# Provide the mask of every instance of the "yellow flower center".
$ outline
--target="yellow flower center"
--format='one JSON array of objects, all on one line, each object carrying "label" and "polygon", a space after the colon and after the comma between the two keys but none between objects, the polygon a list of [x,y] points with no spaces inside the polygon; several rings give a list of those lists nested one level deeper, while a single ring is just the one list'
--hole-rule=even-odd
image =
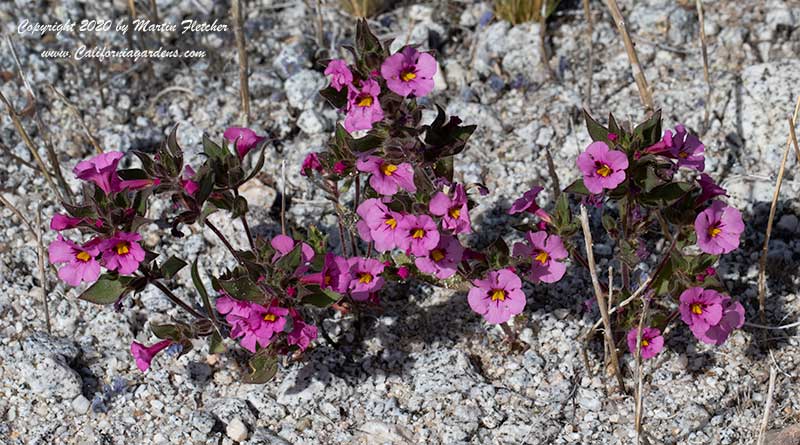
[{"label": "yellow flower center", "polygon": [[396,165],[387,163],[388,164],[383,164],[380,168],[382,174],[386,176],[391,176],[398,168]]},{"label": "yellow flower center", "polygon": [[460,208],[459,208],[453,207],[455,208],[450,209],[448,213],[451,218],[458,219],[460,216]]},{"label": "yellow flower center", "polygon": [[434,249],[430,254],[431,259],[432,259],[436,262],[438,262],[445,258],[445,256],[444,252],[440,249]]},{"label": "yellow flower center", "polygon": [[125,255],[129,253],[129,244],[126,242],[119,242],[115,247],[115,249],[118,255]]},{"label": "yellow flower center", "polygon": [[331,281],[332,281],[332,277],[329,275],[325,275],[323,280],[325,285],[330,285]]},{"label": "yellow flower center", "polygon": [[412,230],[412,238],[415,239],[421,239],[425,236],[425,232],[423,229],[419,228]]},{"label": "yellow flower center", "polygon": [[538,261],[543,265],[545,265],[548,260],[549,256],[547,252],[543,251],[540,251],[534,258],[534,260]]},{"label": "yellow flower center", "polygon": [[506,297],[505,291],[501,289],[493,289],[491,295],[491,300],[494,301],[504,301]]},{"label": "yellow flower center", "polygon": [[91,257],[90,254],[85,251],[80,251],[80,252],[76,254],[76,258],[81,261],[83,262],[87,262],[89,261]]},{"label": "yellow flower center", "polygon": [[608,165],[604,164],[601,167],[596,170],[596,173],[603,177],[605,177],[609,176],[612,172],[611,168]]},{"label": "yellow flower center", "polygon": [[417,77],[415,73],[412,71],[406,71],[408,72],[403,72],[400,77],[402,81],[407,82],[411,81]]},{"label": "yellow flower center", "polygon": [[263,320],[266,321],[272,322],[276,321],[277,318],[276,315],[275,315],[271,313],[268,313],[264,315]]},{"label": "yellow flower center", "polygon": [[396,229],[397,224],[397,220],[394,218],[390,218],[386,220],[385,219],[385,224],[389,226],[392,230]]},{"label": "yellow flower center", "polygon": [[646,339],[642,338],[641,341],[641,347],[646,347],[650,344],[649,343]]},{"label": "yellow flower center", "polygon": [[357,106],[362,107],[369,107],[373,104],[373,100],[372,96],[368,95],[358,98],[357,105]]},{"label": "yellow flower center", "polygon": [[678,155],[678,157],[682,159],[686,159],[688,157],[688,153],[686,152],[679,152]]},{"label": "yellow flower center", "polygon": [[708,234],[713,238],[714,238],[719,235],[722,231],[719,227],[715,226],[713,226],[708,229]]},{"label": "yellow flower center", "polygon": [[362,273],[359,278],[359,283],[365,284],[369,284],[373,280],[373,276],[369,273]]},{"label": "yellow flower center", "polygon": [[695,303],[690,306],[692,314],[700,315],[704,312],[703,311],[701,304]]}]

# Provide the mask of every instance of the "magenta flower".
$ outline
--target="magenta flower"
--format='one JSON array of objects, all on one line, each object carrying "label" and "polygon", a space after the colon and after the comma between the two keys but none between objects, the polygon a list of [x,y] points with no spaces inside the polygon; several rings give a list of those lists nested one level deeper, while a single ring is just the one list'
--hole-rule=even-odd
[{"label": "magenta flower", "polygon": [[243,159],[245,155],[263,141],[266,140],[266,137],[259,136],[251,129],[243,127],[228,127],[223,134],[223,137],[230,142],[235,144],[236,151],[239,158]]},{"label": "magenta flower", "polygon": [[452,236],[444,235],[440,237],[438,245],[425,256],[420,256],[415,259],[415,264],[420,271],[435,276],[440,279],[444,279],[452,277],[457,272],[457,268],[463,257],[464,249],[456,238]]},{"label": "magenta flower", "polygon": [[380,91],[380,86],[374,79],[369,79],[362,82],[360,90],[352,85],[348,85],[348,102],[346,108],[347,114],[344,123],[344,128],[349,132],[360,130],[367,130],[371,129],[373,124],[382,120],[385,117],[378,98]]},{"label": "magenta flower", "polygon": [[95,183],[106,195],[120,191],[120,187],[121,181],[117,173],[117,166],[124,153],[117,151],[113,151],[100,154],[89,159],[79,162],[73,170],[77,178]]},{"label": "magenta flower", "polygon": [[513,248],[513,256],[529,258],[531,262],[529,279],[534,283],[544,282],[547,283],[553,283],[559,281],[565,273],[566,269],[566,265],[561,261],[568,257],[568,253],[564,246],[560,237],[543,231],[527,232],[526,237],[527,244],[521,243],[516,243]]},{"label": "magenta flower", "polygon": [[148,347],[135,341],[131,342],[130,350],[135,360],[135,362],[140,371],[145,372],[149,369],[152,360],[157,354],[171,345],[173,341],[167,339],[156,343]]},{"label": "magenta flower", "polygon": [[99,247],[102,252],[103,265],[109,270],[117,270],[120,274],[129,275],[138,269],[139,265],[145,258],[145,251],[137,241],[141,240],[141,236],[137,233],[119,232],[111,238],[104,240],[100,243]]},{"label": "magenta flower", "polygon": [[289,314],[292,318],[293,324],[293,328],[291,332],[287,334],[287,342],[291,345],[296,345],[302,352],[309,346],[310,342],[317,338],[318,332],[316,326],[306,323],[295,310],[290,308],[289,310]]},{"label": "magenta flower", "polygon": [[540,208],[536,202],[536,198],[543,189],[541,186],[533,186],[530,190],[524,193],[523,196],[515,201],[507,213],[511,215],[526,212],[535,214]]},{"label": "magenta flower", "polygon": [[680,301],[679,310],[682,320],[694,330],[695,328],[703,332],[707,331],[709,327],[719,324],[723,314],[723,308],[722,304],[724,300],[723,295],[711,289],[705,290],[701,287],[694,287],[686,290],[680,295]]},{"label": "magenta flower", "polygon": [[349,288],[353,299],[357,301],[365,301],[370,299],[371,294],[380,290],[384,284],[384,278],[380,276],[385,267],[384,263],[375,259],[359,257],[353,257],[348,260],[350,268],[350,279]]},{"label": "magenta flower", "polygon": [[223,295],[216,300],[215,304],[219,313],[225,315],[226,322],[231,325],[230,338],[236,338],[242,336],[245,331],[249,328],[248,320],[251,312],[251,308],[255,303],[235,299],[223,292]]},{"label": "magenta flower", "polygon": [[70,229],[74,228],[78,226],[84,222],[88,222],[87,218],[76,217],[72,217],[62,214],[57,213],[52,216],[50,223],[50,227],[52,230],[61,231]]},{"label": "magenta flower", "polygon": [[700,326],[692,326],[691,329],[696,338],[705,343],[719,346],[725,342],[733,330],[741,328],[745,320],[745,314],[743,306],[737,301],[733,301],[727,296],[723,296],[722,307],[723,305],[723,315],[718,324],[709,327],[704,332]]},{"label": "magenta flower", "polygon": [[[654,357],[663,349],[664,343],[664,339],[659,329],[647,327],[642,329],[641,342],[641,357],[646,360]],[[634,328],[629,331],[627,335],[627,342],[630,352],[635,355],[637,344],[638,328]]]},{"label": "magenta flower", "polygon": [[438,192],[434,195],[429,204],[429,210],[431,214],[442,217],[442,227],[447,230],[451,230],[453,234],[467,233],[471,233],[471,225],[465,190],[462,184],[456,184],[454,188],[452,198],[442,192]]},{"label": "magenta flower", "polygon": [[334,59],[329,62],[324,72],[325,75],[331,76],[331,80],[330,85],[337,91],[341,91],[342,87],[349,85],[353,82],[353,75],[345,61],[341,59]]},{"label": "magenta flower", "polygon": [[195,193],[199,190],[199,184],[195,181],[193,179],[196,173],[190,165],[186,165],[183,172],[180,180],[180,184],[185,193],[190,196],[194,197]]},{"label": "magenta flower", "polygon": [[409,267],[402,266],[397,269],[397,274],[402,280],[406,280],[410,276],[410,272],[408,268]]},{"label": "magenta flower", "polygon": [[375,191],[382,195],[390,196],[396,194],[399,188],[401,188],[412,193],[416,192],[416,187],[414,183],[414,174],[412,164],[406,163],[394,164],[376,156],[367,156],[358,160],[356,166],[359,171],[371,173],[369,184]]},{"label": "magenta flower", "polygon": [[427,95],[435,87],[433,78],[438,68],[436,60],[428,53],[420,52],[409,46],[385,59],[381,67],[381,76],[386,79],[387,87],[396,94],[405,97],[411,94],[420,97]]},{"label": "magenta flower", "polygon": [[603,142],[597,141],[592,143],[587,147],[586,151],[580,154],[577,161],[577,165],[584,175],[584,184],[589,191],[594,194],[600,193],[605,189],[614,189],[625,180],[626,176],[625,170],[628,166],[628,159],[624,152],[616,150],[610,150],[607,144]]},{"label": "magenta flower", "polygon": [[95,242],[90,242],[83,246],[81,246],[69,240],[65,240],[61,235],[48,246],[49,260],[51,264],[67,263],[58,270],[58,275],[60,279],[71,286],[78,286],[82,281],[89,283],[96,281],[100,273],[100,266],[95,258],[99,254],[99,250]]},{"label": "magenta flower", "polygon": [[362,219],[357,223],[357,227],[360,237],[366,241],[374,241],[374,247],[379,252],[383,252],[391,250],[397,247],[397,228],[401,215],[388,209],[380,200],[373,198],[364,201],[357,209],[357,213]]},{"label": "magenta flower", "polygon": [[713,201],[711,205],[697,216],[694,224],[697,236],[697,244],[702,251],[709,254],[723,254],[728,253],[738,248],[741,235],[745,228],[740,212],[735,208],[718,201]]},{"label": "magenta flower", "polygon": [[718,196],[728,196],[725,189],[717,185],[709,175],[702,173],[697,180],[697,181],[701,188],[701,193],[695,201],[695,208],[708,201]]},{"label": "magenta flower", "polygon": [[[297,241],[286,235],[280,235],[273,237],[270,243],[275,252],[271,260],[274,263],[279,259],[292,252],[299,241]],[[306,243],[302,243],[301,248],[301,259],[304,264],[313,260],[315,253],[312,247]]]},{"label": "magenta flower", "polygon": [[416,256],[425,256],[438,245],[440,237],[436,224],[430,216],[424,215],[406,215],[402,217],[398,223],[397,234],[397,242],[399,247]]},{"label": "magenta flower", "polygon": [[341,293],[346,292],[351,280],[350,271],[350,266],[346,258],[338,256],[332,253],[327,253],[325,257],[321,272],[307,275],[301,278],[301,282],[318,285],[323,289],[330,289],[336,292]]},{"label": "magenta flower", "polygon": [[[251,352],[256,353],[256,345],[263,348],[267,347],[276,333],[282,332],[286,323],[285,317],[288,313],[288,309],[277,306],[277,301],[273,301],[268,308],[257,304],[251,304],[246,324],[239,333],[238,337],[242,337],[240,343],[243,347]],[[232,332],[230,337],[235,338]]]},{"label": "magenta flower", "polygon": [[475,287],[471,288],[468,294],[468,302],[472,310],[483,316],[488,323],[497,324],[507,322],[512,316],[522,312],[526,303],[526,298],[521,289],[522,283],[519,277],[514,273],[506,269],[490,271],[486,279],[472,281]]},{"label": "magenta flower", "polygon": [[677,160],[678,167],[685,166],[695,169],[702,172],[704,169],[704,146],[695,135],[688,133],[683,125],[676,125],[674,136],[671,130],[666,130],[662,140],[647,149],[647,152],[664,155]]},{"label": "magenta flower", "polygon": [[342,161],[337,161],[334,165],[333,170],[335,173],[340,175],[346,171],[347,169],[347,164]]},{"label": "magenta flower", "polygon": [[306,176],[313,170],[320,172],[323,170],[322,165],[319,160],[317,152],[312,152],[307,155],[304,160],[301,167],[301,175]]}]

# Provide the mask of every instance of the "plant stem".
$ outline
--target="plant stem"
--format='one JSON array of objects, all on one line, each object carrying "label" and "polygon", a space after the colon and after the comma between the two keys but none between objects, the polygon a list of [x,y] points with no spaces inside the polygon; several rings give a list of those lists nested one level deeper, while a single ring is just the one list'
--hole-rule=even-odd
[{"label": "plant stem", "polygon": [[233,247],[227,239],[222,233],[210,220],[206,219],[205,223],[215,234],[219,238],[234,257],[241,263],[241,259],[237,251]]},{"label": "plant stem", "polygon": [[178,297],[162,283],[157,280],[150,280],[151,285],[152,284],[164,293],[169,299],[182,308],[191,314],[195,317],[201,319],[210,319],[206,316],[197,311]]},{"label": "plant stem", "polygon": [[238,52],[239,70],[240,93],[242,104],[243,121],[245,126],[249,126],[250,120],[250,99],[248,75],[248,59],[246,49],[246,45],[243,27],[243,16],[241,0],[232,0],[231,5],[231,13],[233,21],[234,34]]}]

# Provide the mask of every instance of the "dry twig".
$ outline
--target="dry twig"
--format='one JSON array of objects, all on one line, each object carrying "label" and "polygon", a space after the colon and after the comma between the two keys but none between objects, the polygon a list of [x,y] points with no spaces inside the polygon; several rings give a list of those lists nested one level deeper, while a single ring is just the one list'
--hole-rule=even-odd
[{"label": "dry twig", "polygon": [[766,445],[765,438],[765,434],[768,426],[770,413],[771,411],[776,379],[777,373],[775,367],[771,367],[770,370],[768,392],[764,412],[759,430],[759,435],[757,441],[757,445]]},{"label": "dry twig", "polygon": [[83,128],[87,138],[92,146],[94,147],[98,154],[102,154],[103,150],[92,133],[85,121],[81,113],[76,106],[69,101],[64,94],[57,90],[54,85],[50,84],[50,88],[56,96],[64,102],[79,122]]},{"label": "dry twig", "polygon": [[38,269],[40,277],[40,281],[42,290],[42,298],[46,324],[48,334],[52,334],[50,315],[48,301],[48,295],[49,289],[47,277],[45,270],[45,265],[44,261],[45,255],[45,250],[43,240],[42,226],[41,209],[41,204],[37,208],[36,221],[37,229],[37,233],[36,237],[38,250]]},{"label": "dry twig", "polygon": [[240,94],[242,105],[243,118],[244,126],[249,126],[250,120],[250,99],[248,75],[248,59],[246,51],[245,39],[243,27],[243,14],[241,0],[232,0],[231,5],[231,13],[233,21],[234,33],[238,52],[239,70]]},{"label": "dry twig", "polygon": [[[794,144],[796,150],[800,150],[797,146],[797,141],[794,128],[800,111],[800,96],[798,96],[794,111],[793,116],[789,121],[789,134],[779,169],[770,209],[762,252],[759,267],[758,285],[759,315],[763,324],[765,321],[766,276],[766,267],[769,244],[771,234],[779,196],[784,174],[790,147]],[[797,160],[800,161],[800,156]]]},{"label": "dry twig", "polygon": [[585,206],[580,205],[580,218],[585,242],[585,246],[590,273],[595,294],[601,314],[604,327],[604,336],[610,352],[610,357],[618,383],[620,391],[625,392],[625,388],[618,359],[615,341],[614,341],[609,314],[606,304],[605,297],[600,286],[593,254],[593,243],[587,214]]},{"label": "dry twig", "polygon": [[634,78],[639,92],[640,98],[648,113],[654,112],[654,104],[650,90],[635,49],[635,46],[627,30],[625,20],[620,10],[616,0],[605,0],[620,34],[632,69]]},{"label": "dry twig", "polygon": [[642,332],[649,307],[650,301],[649,297],[645,299],[637,330],[637,334],[635,358],[636,376],[637,383],[635,389],[635,429],[637,440],[637,445],[640,445],[642,440],[643,401],[643,381],[644,373],[642,369],[641,345],[642,339]]},{"label": "dry twig", "polygon": [[592,96],[593,72],[594,59],[593,42],[593,20],[591,15],[590,0],[583,0],[583,9],[588,23],[587,36],[587,43],[586,43],[588,54],[587,85],[586,102],[586,109],[591,110]]},{"label": "dry twig", "polygon": [[704,72],[704,77],[707,87],[704,111],[704,131],[708,128],[710,115],[710,106],[712,90],[710,79],[708,59],[707,46],[706,38],[704,28],[704,15],[703,11],[702,0],[696,0],[696,8],[698,13],[699,23],[699,32],[701,47]]}]

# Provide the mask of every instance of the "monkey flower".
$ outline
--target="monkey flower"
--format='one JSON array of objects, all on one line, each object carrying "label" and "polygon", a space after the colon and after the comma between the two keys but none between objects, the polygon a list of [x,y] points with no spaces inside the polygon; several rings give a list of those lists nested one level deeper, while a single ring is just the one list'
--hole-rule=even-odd
[{"label": "monkey flower", "polygon": [[380,121],[384,118],[384,114],[380,104],[378,96],[381,92],[379,84],[374,79],[369,79],[362,82],[360,90],[353,85],[348,85],[348,102],[346,108],[347,114],[344,123],[344,128],[349,132],[360,130],[368,130],[372,128],[373,124]]},{"label": "monkey flower", "polygon": [[592,143],[587,147],[586,151],[580,154],[577,161],[577,165],[584,175],[584,184],[591,194],[599,194],[605,189],[614,189],[625,180],[626,176],[625,170],[629,165],[627,157],[624,152],[616,150],[610,150],[607,144],[603,142],[597,141]]},{"label": "monkey flower", "polygon": [[142,237],[137,233],[119,232],[114,236],[99,243],[99,248],[102,254],[103,265],[109,270],[115,270],[124,275],[128,275],[136,271],[145,257],[145,250],[138,244]]},{"label": "monkey flower", "polygon": [[438,245],[440,237],[438,230],[437,225],[429,215],[406,215],[402,217],[398,223],[397,234],[397,242],[399,247],[416,256],[425,256]]},{"label": "monkey flower", "polygon": [[468,294],[468,302],[473,311],[483,316],[488,323],[497,324],[506,322],[514,315],[521,313],[524,309],[526,302],[526,297],[521,289],[522,283],[519,277],[508,269],[489,271],[487,278],[473,281],[473,285]]},{"label": "monkey flower", "polygon": [[513,248],[513,256],[529,258],[531,260],[530,279],[533,283],[543,282],[548,283],[553,283],[559,281],[565,273],[566,269],[566,265],[561,261],[567,258],[568,254],[560,237],[543,231],[527,232],[526,237],[527,244],[521,243],[516,243]]},{"label": "monkey flower", "polygon": [[454,188],[452,198],[442,192],[438,192],[434,195],[429,204],[429,210],[431,214],[442,217],[442,226],[444,229],[451,230],[453,234],[467,233],[471,233],[471,225],[465,190],[463,184],[456,184]]},{"label": "monkey flower", "polygon": [[384,278],[380,276],[385,267],[384,263],[375,259],[359,257],[353,257],[348,260],[350,268],[350,279],[349,288],[353,299],[357,301],[365,301],[370,299],[370,294],[375,293],[383,287],[384,283]]},{"label": "monkey flower", "polygon": [[106,195],[121,191],[120,187],[121,181],[117,173],[117,166],[124,153],[117,151],[113,151],[103,153],[78,163],[73,170],[77,178],[84,180],[93,182],[98,187],[103,190]]},{"label": "monkey flower", "polygon": [[415,258],[415,264],[419,270],[425,273],[433,275],[440,279],[444,279],[452,277],[457,271],[458,265],[462,260],[464,249],[455,237],[447,235],[442,235],[437,246],[426,255]]},{"label": "monkey flower", "polygon": [[741,235],[745,228],[740,211],[719,201],[713,201],[711,205],[697,216],[694,223],[697,236],[697,244],[702,251],[709,254],[726,254],[738,248]]},{"label": "monkey flower", "polygon": [[156,343],[148,347],[135,341],[131,342],[130,350],[135,360],[135,362],[140,371],[144,372],[148,370],[155,355],[170,346],[173,342],[167,339]]},{"label": "monkey flower", "polygon": [[353,81],[353,75],[345,61],[341,59],[334,59],[329,62],[324,72],[325,75],[331,76],[330,84],[336,91],[340,91],[345,86],[350,85]]},{"label": "monkey flower", "polygon": [[83,246],[81,246],[60,236],[48,246],[49,260],[51,264],[67,263],[58,270],[58,275],[60,279],[71,286],[78,286],[82,281],[89,283],[96,281],[100,273],[100,266],[95,258],[99,255],[99,250],[95,243],[90,241]]},{"label": "monkey flower", "polygon": [[398,222],[402,218],[401,214],[391,211],[379,199],[371,198],[361,203],[357,209],[357,214],[362,218],[357,224],[358,233],[366,241],[374,241],[374,247],[379,252],[383,252],[394,249],[397,245],[396,239]]},{"label": "monkey flower", "polygon": [[239,158],[243,159],[245,155],[263,141],[267,139],[265,137],[257,135],[253,130],[243,127],[228,127],[223,134],[223,137],[230,142],[235,144],[236,151]]},{"label": "monkey flower", "polygon": [[[641,357],[646,360],[654,357],[664,348],[664,339],[659,329],[655,328],[646,327],[642,329],[641,342]],[[635,355],[637,344],[638,328],[634,328],[629,331],[627,335],[627,342],[630,352]]]},{"label": "monkey flower", "polygon": [[396,194],[400,188],[412,193],[416,192],[416,187],[414,183],[414,174],[412,165],[408,163],[395,164],[376,156],[367,156],[358,160],[356,164],[357,170],[371,174],[369,181],[370,186],[377,192],[382,195],[389,196]]},{"label": "monkey flower", "polygon": [[433,78],[438,68],[436,60],[428,53],[417,51],[414,47],[407,46],[402,50],[385,59],[381,67],[381,76],[386,79],[387,87],[393,92],[401,96],[405,97],[411,94],[420,97],[427,95],[435,87]]}]

